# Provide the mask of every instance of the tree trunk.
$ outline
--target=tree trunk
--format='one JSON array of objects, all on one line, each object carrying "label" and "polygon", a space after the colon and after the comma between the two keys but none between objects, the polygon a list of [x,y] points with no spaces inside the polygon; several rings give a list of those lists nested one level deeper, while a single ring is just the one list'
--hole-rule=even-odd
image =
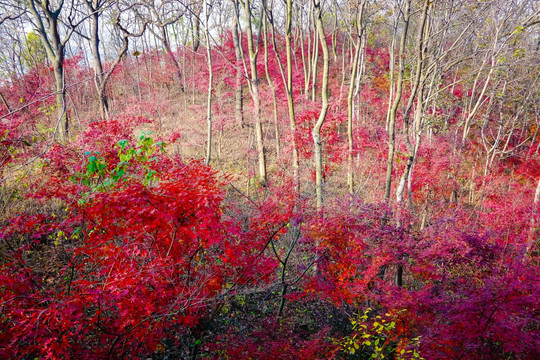
[{"label": "tree trunk", "polygon": [[[248,48],[250,60],[250,89],[254,106],[254,110],[255,134],[259,168],[259,177],[262,184],[266,184],[267,180],[266,165],[266,157],[263,136],[261,120],[259,79],[257,69],[258,45],[254,45],[252,26],[252,19],[249,0],[244,0],[243,4],[247,19]],[[262,24],[262,20],[259,23],[259,31]]]},{"label": "tree trunk", "polygon": [[205,2],[203,5],[204,6],[205,28],[205,35],[207,58],[207,63],[209,72],[207,96],[207,112],[206,116],[207,124],[207,138],[206,149],[205,164],[209,165],[211,160],[212,140],[212,98],[213,76],[213,68],[212,59],[210,38],[209,29],[209,19],[208,8],[210,5]]},{"label": "tree trunk", "polygon": [[65,77],[63,65],[63,56],[54,62],[54,72],[56,88],[57,92],[56,97],[58,120],[58,124],[57,128],[60,141],[67,142],[69,138],[69,123],[66,106],[65,85]]},{"label": "tree trunk", "polygon": [[[311,65],[312,71],[312,79],[311,86],[312,84],[311,91],[312,91],[311,96],[311,100],[314,101],[316,100],[317,74],[319,54],[319,45],[318,45],[320,34],[319,36],[317,28],[314,28],[313,38],[314,36],[313,45],[313,50],[312,67]],[[314,23],[317,21],[313,19]]]},{"label": "tree trunk", "polygon": [[104,86],[104,74],[99,46],[100,41],[99,32],[99,14],[96,7],[91,2],[87,1],[87,6],[91,14],[90,18],[91,22],[91,27],[90,44],[93,60],[93,66],[95,75],[94,80],[99,102],[102,119],[109,119],[109,105]]},{"label": "tree trunk", "polygon": [[[299,169],[299,160],[296,139],[296,125],[292,78],[292,68],[293,64],[291,39],[292,19],[292,0],[287,0],[286,5],[285,39],[286,45],[286,59],[287,67],[286,71],[284,70],[282,58],[281,59],[276,41],[276,36],[274,24],[272,22],[274,17],[267,16],[268,20],[272,27],[272,32],[273,50],[276,57],[286,92],[290,124],[292,148],[293,175],[296,187],[297,194],[300,194]],[[271,11],[267,9],[267,15]],[[266,6],[266,2],[264,2],[264,6]]]},{"label": "tree trunk", "polygon": [[[425,41],[426,25],[430,0],[424,0],[424,5],[417,38],[417,57],[415,81],[413,86],[403,118],[405,141],[408,153],[406,166],[397,188],[396,193],[397,203],[401,204],[405,187],[409,180],[410,175],[415,162],[417,152],[421,139],[420,135],[422,116],[423,118],[424,83],[426,78],[424,65],[425,57]],[[413,146],[410,141],[410,134],[409,115],[417,95],[417,106],[415,114],[415,123],[416,127],[414,131],[415,145]],[[400,287],[403,286],[403,268],[401,264],[398,264],[396,275],[396,285]],[[412,208],[412,200],[409,195],[409,204]],[[397,225],[401,225],[399,220]]]},{"label": "tree trunk", "polygon": [[170,62],[173,66],[175,70],[175,74],[177,79],[177,82],[181,91],[184,92],[184,89],[182,81],[182,77],[181,68],[171,48],[166,29],[166,25],[162,25],[160,28],[161,36],[161,40],[165,50],[165,52]]},{"label": "tree trunk", "polygon": [[[58,118],[56,128],[58,137],[61,142],[66,142],[69,137],[69,123],[66,108],[65,93],[65,82],[63,62],[65,54],[65,44],[73,32],[69,32],[65,40],[61,40],[59,29],[59,22],[58,17],[62,9],[63,3],[62,1],[56,10],[49,9],[50,2],[39,2],[35,0],[27,0],[28,7],[36,22],[37,26],[37,30],[42,40],[49,60],[53,65],[56,89],[56,102]],[[48,25],[48,30],[46,30],[42,17],[37,10],[36,5],[42,9]]]},{"label": "tree trunk", "polygon": [[7,113],[9,113],[11,112],[11,108],[5,97],[1,91],[0,94],[0,98],[7,111]]},{"label": "tree trunk", "polygon": [[408,28],[409,26],[410,6],[411,0],[407,0],[406,7],[404,13],[404,27],[400,43],[399,56],[399,70],[395,93],[396,95],[391,105],[389,114],[388,129],[389,137],[388,144],[389,148],[387,162],[387,166],[385,188],[385,198],[388,202],[390,198],[394,155],[395,153],[395,122],[397,115],[397,110],[401,101],[404,77],[404,54],[407,37]]},{"label": "tree trunk", "polygon": [[200,46],[200,35],[199,37],[200,31],[200,24],[199,19],[200,13],[200,9],[195,9],[199,11],[197,11],[192,18],[193,24],[192,29],[193,49],[194,52],[197,52]]},{"label": "tree trunk", "polygon": [[[293,174],[296,184],[296,188],[298,195],[300,192],[299,167],[299,158],[296,140],[296,124],[293,92],[292,69],[293,64],[291,38],[292,26],[292,0],[287,0],[286,5],[286,34],[285,38],[286,44],[287,72],[286,90],[288,109],[290,123],[293,158]],[[303,48],[302,53],[303,55]]]},{"label": "tree trunk", "polygon": [[[405,141],[408,153],[406,166],[397,188],[396,192],[397,204],[402,202],[404,190],[416,157],[416,151],[419,145],[420,139],[421,120],[423,115],[424,85],[426,77],[424,64],[425,58],[425,40],[426,26],[429,6],[430,4],[429,0],[425,0],[422,15],[420,26],[418,32],[417,41],[416,73],[412,91],[409,97],[406,109],[403,117]],[[414,130],[415,146],[410,142],[410,113],[417,97],[417,102],[415,116],[415,122],[417,129]]]},{"label": "tree trunk", "polygon": [[538,217],[538,207],[540,203],[540,178],[539,180],[536,189],[533,204],[533,214],[531,220],[531,225],[529,237],[526,248],[526,255],[532,255],[532,252],[536,252],[538,256],[538,246],[539,240],[536,235],[538,230],[536,222],[536,218]]},{"label": "tree trunk", "polygon": [[233,42],[235,49],[236,70],[235,77],[235,118],[238,125],[243,128],[244,127],[243,108],[243,99],[242,76],[241,70],[242,62],[242,51],[240,38],[239,33],[239,25],[238,16],[239,18],[238,10],[238,0],[233,0],[233,13]]},{"label": "tree trunk", "polygon": [[326,118],[328,107],[328,94],[329,62],[329,53],[323,26],[320,0],[314,0],[316,27],[321,44],[323,53],[323,71],[321,95],[322,101],[322,108],[317,122],[312,131],[312,136],[314,141],[315,151],[316,188],[316,193],[317,209],[321,211],[323,203],[323,178],[322,169],[323,165],[322,156],[322,142],[320,132]]},{"label": "tree trunk", "polygon": [[347,110],[348,124],[347,128],[348,142],[348,179],[349,193],[354,194],[354,185],[353,164],[354,152],[353,125],[353,97],[356,83],[356,79],[358,75],[358,67],[360,54],[363,50],[363,44],[362,40],[363,32],[362,18],[365,4],[365,0],[361,3],[357,18],[358,44],[351,40],[351,45],[355,47],[354,59],[353,60],[351,76],[347,99]]},{"label": "tree trunk", "polygon": [[[396,16],[393,28],[393,34],[390,47],[389,46],[390,66],[390,82],[389,91],[388,104],[392,104],[394,97],[395,83],[394,85],[395,77],[395,50],[397,34],[397,30],[401,13],[402,12],[397,12],[397,16]],[[386,121],[385,128],[388,133],[389,130],[389,126],[391,114],[392,106],[389,106],[388,108]]]},{"label": "tree trunk", "polygon": [[274,127],[275,137],[276,157],[279,158],[280,156],[280,135],[278,119],[278,109],[276,89],[274,82],[271,76],[269,71],[268,46],[268,35],[267,22],[265,17],[263,23],[263,30],[264,34],[263,38],[264,42],[264,56],[265,72],[267,81],[272,93],[273,107],[273,111]]}]

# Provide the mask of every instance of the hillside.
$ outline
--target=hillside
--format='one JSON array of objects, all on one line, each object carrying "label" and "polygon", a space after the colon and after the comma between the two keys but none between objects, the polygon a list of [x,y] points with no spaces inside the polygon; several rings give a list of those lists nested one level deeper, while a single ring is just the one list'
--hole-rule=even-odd
[{"label": "hillside", "polygon": [[13,359],[504,359],[538,359],[540,355],[540,97],[539,2],[493,0],[281,1],[155,1],[91,0],[85,1],[0,1],[0,242],[0,358]]}]

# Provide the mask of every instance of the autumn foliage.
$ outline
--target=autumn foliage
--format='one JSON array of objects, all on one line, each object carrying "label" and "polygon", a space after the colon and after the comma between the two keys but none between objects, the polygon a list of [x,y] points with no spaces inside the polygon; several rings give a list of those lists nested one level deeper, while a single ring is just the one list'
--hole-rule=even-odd
[{"label": "autumn foliage", "polygon": [[[92,73],[79,54],[65,61],[66,75],[70,79],[68,115],[73,129],[68,142],[57,142],[53,73],[42,63],[0,85],[6,103],[22,107],[0,105],[0,207],[0,359],[197,359],[495,359],[535,360],[540,356],[540,275],[538,241],[540,234],[540,203],[533,200],[540,173],[538,119],[517,123],[520,116],[533,118],[535,109],[517,110],[522,97],[503,104],[495,84],[486,84],[487,94],[464,142],[459,139],[480,81],[468,79],[458,70],[438,79],[440,95],[425,113],[426,123],[403,203],[393,199],[408,159],[406,134],[397,132],[391,200],[383,198],[387,157],[390,53],[374,34],[365,47],[365,75],[357,95],[351,155],[347,144],[347,76],[343,69],[349,56],[345,36],[329,37],[328,43],[336,48],[329,81],[330,107],[323,130],[325,202],[322,209],[315,208],[312,129],[319,113],[319,94],[312,98],[301,66],[292,69],[296,132],[292,132],[286,106],[287,96],[277,57],[286,59],[284,46],[272,50],[267,69],[276,87],[261,79],[261,105],[270,181],[258,180],[253,134],[253,105],[247,96],[247,76],[243,73],[244,103],[242,124],[234,119],[236,62],[231,31],[213,48],[215,88],[213,92],[214,158],[209,166],[203,163],[206,86],[208,75],[203,52],[184,47],[173,55],[184,62],[183,91],[174,80],[175,72],[163,51],[153,50],[126,56],[112,74],[107,92],[114,110],[109,120],[99,118]],[[293,41],[295,58],[299,64],[309,45]],[[356,186],[352,195],[345,189],[348,170],[355,174]],[[293,139],[298,151],[298,167],[292,165]],[[403,127],[403,105],[398,109],[397,126]],[[256,65],[261,75],[266,73],[263,56]],[[518,114],[510,129],[505,118]],[[510,89],[519,98],[522,84]],[[278,107],[273,108],[274,90]]]}]

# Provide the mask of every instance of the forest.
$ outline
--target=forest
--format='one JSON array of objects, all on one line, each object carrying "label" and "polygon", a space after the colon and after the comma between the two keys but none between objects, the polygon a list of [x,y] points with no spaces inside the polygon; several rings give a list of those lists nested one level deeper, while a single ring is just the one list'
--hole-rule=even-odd
[{"label": "forest", "polygon": [[537,360],[540,356],[540,0],[0,0],[0,359],[345,359]]}]

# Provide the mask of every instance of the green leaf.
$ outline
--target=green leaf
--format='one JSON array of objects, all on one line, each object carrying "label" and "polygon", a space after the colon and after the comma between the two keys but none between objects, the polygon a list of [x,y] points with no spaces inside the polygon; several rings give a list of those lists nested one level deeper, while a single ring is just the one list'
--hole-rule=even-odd
[{"label": "green leaf", "polygon": [[129,144],[129,140],[126,139],[122,139],[124,140],[120,140],[117,144],[119,145],[117,146],[120,146],[123,151],[128,144]]},{"label": "green leaf", "polygon": [[91,162],[88,166],[87,171],[87,173],[91,175],[95,173],[97,169],[96,164],[95,166],[95,162]]}]

